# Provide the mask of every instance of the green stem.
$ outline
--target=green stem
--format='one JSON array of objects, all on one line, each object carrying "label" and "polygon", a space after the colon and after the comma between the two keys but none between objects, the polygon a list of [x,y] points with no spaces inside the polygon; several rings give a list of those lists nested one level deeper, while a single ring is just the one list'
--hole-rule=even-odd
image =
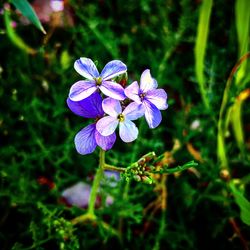
[{"label": "green stem", "polygon": [[6,28],[6,33],[10,40],[15,46],[29,54],[33,54],[32,55],[36,54],[36,50],[35,50],[27,45],[22,39],[22,38],[18,36],[13,27],[11,26],[10,11],[9,9],[5,9],[4,12],[4,20]]},{"label": "green stem", "polygon": [[86,212],[90,215],[94,215],[95,206],[95,202],[96,200],[97,194],[101,179],[102,178],[105,166],[105,151],[101,149],[100,148],[99,161],[99,168],[98,168],[95,176],[93,185],[91,191],[90,197],[89,199],[89,203],[88,212]]},{"label": "green stem", "polygon": [[107,170],[121,172],[125,172],[126,170],[126,168],[117,167],[112,165],[106,164],[105,163],[104,169]]}]

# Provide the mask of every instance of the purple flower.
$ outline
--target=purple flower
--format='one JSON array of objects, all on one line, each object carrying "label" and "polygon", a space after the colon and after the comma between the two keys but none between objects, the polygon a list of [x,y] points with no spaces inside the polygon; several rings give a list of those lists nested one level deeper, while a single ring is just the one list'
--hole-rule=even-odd
[{"label": "purple flower", "polygon": [[140,83],[140,88],[137,81],[134,82],[125,89],[125,93],[127,97],[128,97],[134,101],[139,105],[143,104],[145,111],[145,117],[148,124],[150,128],[154,128],[158,126],[160,123],[162,119],[161,112],[158,110],[163,110],[167,109],[168,106],[166,100],[167,102],[167,95],[164,89],[157,89],[158,84],[156,80],[151,77],[150,70],[146,69],[142,74],[141,76]]},{"label": "purple flower", "polygon": [[88,80],[82,80],[77,82],[72,86],[70,90],[69,97],[72,101],[80,101],[86,98],[94,93],[98,89],[100,89],[102,93],[108,96],[118,100],[123,100],[126,98],[123,87],[119,84],[115,82],[111,81],[111,79],[126,72],[127,68],[125,64],[118,60],[114,60],[106,64],[100,75],[94,63],[91,59],[87,58],[81,58],[75,61],[74,66],[75,70],[81,75]]},{"label": "purple flower", "polygon": [[[79,153],[83,155],[92,153],[95,149],[98,144],[103,150],[107,150],[111,149],[116,139],[115,133],[111,133],[107,136],[101,135],[96,129],[96,123],[93,123],[82,129],[75,137],[75,143],[76,149]],[[67,101],[68,106],[75,114],[83,117],[88,118],[100,119],[104,114],[102,107],[102,99],[99,93],[97,92],[89,97],[81,101],[75,102],[68,98]]]},{"label": "purple flower", "polygon": [[124,142],[131,142],[135,140],[138,136],[138,130],[136,126],[131,120],[135,120],[144,115],[144,110],[142,106],[134,102],[129,104],[123,111],[121,105],[119,101],[111,98],[107,98],[103,100],[102,105],[104,112],[109,115],[100,119],[96,124],[96,128],[99,133],[104,136],[108,136],[114,133],[115,129],[119,124],[119,134],[121,138]]}]

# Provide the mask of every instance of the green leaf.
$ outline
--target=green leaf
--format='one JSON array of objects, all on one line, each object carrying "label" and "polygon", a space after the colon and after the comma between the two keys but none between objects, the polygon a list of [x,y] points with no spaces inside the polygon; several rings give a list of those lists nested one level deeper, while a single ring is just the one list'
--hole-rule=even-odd
[{"label": "green leaf", "polygon": [[[238,55],[240,57],[247,53],[249,49],[249,44],[250,24],[250,9],[248,8],[249,2],[248,0],[236,0],[235,5],[235,14],[236,28],[238,40],[238,45],[239,50]],[[240,85],[241,84],[243,79],[247,72],[247,63],[248,62],[244,61],[238,71],[236,78],[236,85]]]},{"label": "green leaf", "polygon": [[43,27],[34,10],[27,0],[10,0],[10,1],[24,16],[28,18],[31,23],[33,24],[40,30],[45,34],[46,34],[46,32]]},{"label": "green leaf", "polygon": [[231,190],[235,198],[236,204],[239,206],[240,210],[240,217],[243,222],[248,225],[250,225],[250,203],[243,195],[240,191],[236,189],[235,185],[231,182],[230,185]]},{"label": "green leaf", "polygon": [[207,97],[205,82],[204,69],[205,54],[206,50],[208,33],[209,33],[209,26],[212,7],[213,4],[213,0],[203,0],[202,2],[200,11],[199,16],[199,20],[197,29],[197,33],[195,45],[195,68],[196,76],[200,89],[200,90],[204,104],[205,104],[206,108],[209,108],[209,103]]}]

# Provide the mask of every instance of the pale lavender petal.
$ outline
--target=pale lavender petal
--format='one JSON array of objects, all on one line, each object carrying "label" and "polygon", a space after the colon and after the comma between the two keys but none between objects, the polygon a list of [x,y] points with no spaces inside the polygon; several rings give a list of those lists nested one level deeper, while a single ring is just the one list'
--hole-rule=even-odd
[{"label": "pale lavender petal", "polygon": [[86,127],[79,132],[78,133],[75,137],[75,143],[76,149],[78,153],[83,155],[92,153],[95,149],[97,145],[96,143],[95,136],[95,124],[91,124]]},{"label": "pale lavender petal", "polygon": [[164,89],[152,89],[154,90],[149,90],[144,98],[154,104],[158,109],[163,110],[167,109],[168,108],[167,101],[167,94]]},{"label": "pale lavender petal", "polygon": [[126,119],[122,122],[120,122],[119,127],[119,134],[121,139],[125,142],[131,142],[135,140],[138,136],[138,129],[135,124],[131,121],[127,119]]},{"label": "pale lavender petal", "polygon": [[128,106],[127,106],[123,112],[124,116],[125,114],[126,119],[133,120],[135,120],[141,117],[145,114],[145,109],[143,104],[139,104],[135,102],[130,103]]},{"label": "pale lavender petal", "polygon": [[119,84],[115,82],[109,81],[103,81],[99,88],[105,95],[113,98],[119,100],[124,100],[126,97],[124,93],[124,91],[123,87]]},{"label": "pale lavender petal", "polygon": [[127,71],[127,67],[124,63],[119,60],[114,60],[107,63],[102,71],[100,76],[105,80],[109,80],[113,78],[126,72]]},{"label": "pale lavender petal", "polygon": [[144,93],[145,93],[150,90],[153,89],[157,88],[158,85],[156,80],[151,77],[150,71],[151,70],[147,69],[142,73],[140,81],[140,88],[143,92]]},{"label": "pale lavender petal", "polygon": [[102,135],[104,136],[108,136],[114,133],[115,130],[118,125],[118,119],[110,116],[107,116],[102,118],[97,122],[96,127],[97,131]]},{"label": "pale lavender petal", "polygon": [[93,79],[98,77],[99,75],[99,73],[94,63],[90,58],[81,58],[75,61],[74,66],[75,70],[81,75],[86,78],[90,80],[94,80]]},{"label": "pale lavender petal", "polygon": [[98,146],[102,148],[102,149],[106,151],[111,149],[113,146],[116,140],[116,134],[114,133],[108,136],[102,136],[96,129],[95,136],[96,142]]},{"label": "pale lavender petal", "polygon": [[161,112],[157,109],[155,105],[151,103],[146,100],[143,103],[143,104],[145,108],[145,117],[148,124],[150,128],[154,128],[158,126],[160,123],[162,119]]},{"label": "pale lavender petal", "polygon": [[101,95],[97,92],[96,92],[92,94],[92,95],[81,101],[76,102],[72,101],[68,98],[67,99],[67,104],[68,106],[71,110],[73,112],[77,115],[87,118],[93,118],[102,117],[104,114],[104,112],[102,108],[102,99]]},{"label": "pale lavender petal", "polygon": [[141,98],[139,96],[139,86],[137,81],[135,81],[129,85],[124,91],[126,96],[132,100],[138,103],[141,103]]},{"label": "pale lavender petal", "polygon": [[83,208],[87,208],[89,200],[89,198],[91,190],[91,186],[83,182],[78,182],[78,183],[66,189],[62,192],[62,196],[66,201],[69,205],[77,206],[78,207]]},{"label": "pale lavender petal", "polygon": [[119,101],[112,98],[107,98],[105,99],[104,99],[102,103],[102,107],[105,113],[113,117],[117,118],[118,115],[122,113],[122,109],[121,105]]},{"label": "pale lavender petal", "polygon": [[79,81],[77,82],[71,86],[70,90],[69,97],[72,101],[80,101],[88,97],[92,94],[97,90],[97,87],[94,81]]}]

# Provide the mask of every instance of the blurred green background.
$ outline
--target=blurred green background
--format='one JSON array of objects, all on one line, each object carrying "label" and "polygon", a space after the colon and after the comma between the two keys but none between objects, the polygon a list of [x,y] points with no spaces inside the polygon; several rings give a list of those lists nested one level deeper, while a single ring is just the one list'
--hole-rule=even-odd
[{"label": "blurred green background", "polygon": [[[248,0],[202,0],[169,0],[111,1],[99,0],[85,1],[75,0],[63,1],[60,5],[62,9],[55,8],[52,1],[29,1],[47,33],[44,34],[25,18],[24,13],[16,10],[15,0],[0,3],[0,209],[0,249],[111,249],[212,249],[249,249],[250,236],[250,155],[250,118],[249,100],[250,92],[249,55],[250,9]],[[173,175],[154,176],[156,182],[151,185],[132,181],[129,185],[122,179],[115,188],[103,183],[101,196],[113,196],[113,203],[108,206],[103,198],[96,212],[98,217],[117,230],[122,235],[120,239],[97,223],[89,223],[73,226],[69,221],[84,212],[83,208],[67,206],[62,199],[62,191],[82,180],[91,185],[98,163],[98,150],[87,156],[78,155],[74,147],[74,135],[89,122],[75,115],[66,107],[66,100],[71,85],[82,78],[73,69],[73,62],[80,57],[88,57],[97,63],[100,70],[108,62],[114,59],[122,60],[128,67],[129,83],[138,79],[144,69],[149,68],[153,77],[157,79],[159,86],[167,91],[169,108],[162,112],[163,120],[158,129],[150,130],[143,119],[137,123],[140,133],[138,139],[133,143],[125,144],[118,140],[112,150],[106,154],[108,163],[125,167],[152,150],[158,155],[164,154],[161,164],[175,166],[193,160],[199,163],[199,167]]]}]

